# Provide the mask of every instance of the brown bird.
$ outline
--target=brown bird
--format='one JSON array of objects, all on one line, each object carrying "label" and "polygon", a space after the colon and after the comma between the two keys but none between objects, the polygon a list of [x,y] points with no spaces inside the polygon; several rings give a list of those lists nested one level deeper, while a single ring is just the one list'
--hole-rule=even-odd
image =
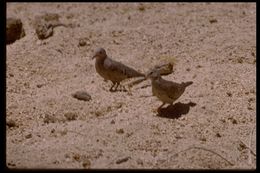
[{"label": "brown bird", "polygon": [[[97,48],[92,59],[96,58],[95,65],[96,70],[98,74],[104,78],[104,79],[112,81],[113,85],[111,86],[110,91],[114,91],[116,91],[118,86],[120,85],[120,82],[128,78],[136,77],[145,76],[145,75],[137,71],[132,68],[127,66],[108,57],[105,50],[102,48]],[[114,90],[113,89],[114,85],[115,86]]]},{"label": "brown bird", "polygon": [[160,99],[163,103],[158,109],[158,110],[162,107],[167,103],[172,105],[174,101],[176,101],[184,92],[186,87],[192,84],[193,83],[192,81],[179,83],[168,81],[162,78],[159,71],[155,69],[155,70],[150,71],[150,73],[148,73],[146,77],[151,79],[152,85],[152,91],[153,95]]}]

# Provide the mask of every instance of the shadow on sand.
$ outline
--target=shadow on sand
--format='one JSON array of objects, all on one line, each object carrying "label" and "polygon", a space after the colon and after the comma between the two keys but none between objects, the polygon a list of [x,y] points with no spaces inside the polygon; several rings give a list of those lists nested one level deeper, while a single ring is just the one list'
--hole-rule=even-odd
[{"label": "shadow on sand", "polygon": [[169,105],[168,107],[159,109],[158,112],[157,116],[165,118],[176,119],[188,113],[190,109],[190,107],[192,107],[196,106],[196,103],[190,102],[185,104],[183,103],[178,102],[173,105]]}]

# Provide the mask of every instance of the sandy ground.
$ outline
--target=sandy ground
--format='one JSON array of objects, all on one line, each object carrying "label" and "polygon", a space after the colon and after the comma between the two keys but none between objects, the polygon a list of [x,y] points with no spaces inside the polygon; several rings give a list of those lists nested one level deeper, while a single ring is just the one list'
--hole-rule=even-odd
[{"label": "sandy ground", "polygon": [[[6,165],[10,168],[75,168],[108,169],[112,168],[139,169],[256,169],[256,134],[255,130],[256,120],[256,3],[133,3],[51,3],[47,4],[33,3],[7,3],[7,17],[19,17],[23,22],[26,36],[12,44],[6,46],[7,72],[7,107],[6,120],[14,122],[14,127],[6,127]],[[151,87],[143,87],[151,82],[146,81],[133,87],[131,94],[127,92],[109,92],[111,83],[102,79],[95,71],[94,62],[90,57],[97,46],[105,48],[109,56],[144,73],[156,64],[175,58],[174,73],[162,78],[172,81],[179,82],[193,81],[194,82],[176,102],[173,106],[165,106],[160,115],[155,111],[162,104],[156,97],[152,97]],[[53,36],[43,41],[38,40],[32,25],[33,17],[46,12],[60,14],[62,22],[74,24],[72,28],[56,27]],[[70,96],[77,91],[87,91],[91,96],[91,101],[81,101]],[[80,39],[87,43],[83,46],[79,46]]]}]

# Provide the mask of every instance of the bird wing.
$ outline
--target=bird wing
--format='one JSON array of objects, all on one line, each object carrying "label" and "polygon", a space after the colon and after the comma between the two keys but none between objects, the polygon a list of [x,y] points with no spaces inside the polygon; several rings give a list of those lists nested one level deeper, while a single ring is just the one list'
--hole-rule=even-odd
[{"label": "bird wing", "polygon": [[125,78],[135,77],[142,76],[144,75],[131,68],[121,63],[116,61],[109,58],[106,58],[105,62],[104,63],[104,67],[109,70],[111,71],[125,76]]},{"label": "bird wing", "polygon": [[161,78],[161,81],[159,83],[161,89],[165,91],[166,94],[167,92],[168,97],[172,99],[177,99],[180,92],[179,89],[180,91],[180,84],[170,81],[165,80]]}]

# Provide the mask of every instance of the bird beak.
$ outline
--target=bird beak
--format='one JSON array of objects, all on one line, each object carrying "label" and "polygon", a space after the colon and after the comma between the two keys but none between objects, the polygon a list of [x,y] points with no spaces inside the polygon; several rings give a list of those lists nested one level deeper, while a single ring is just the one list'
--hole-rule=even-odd
[{"label": "bird beak", "polygon": [[96,56],[96,53],[95,55],[91,57],[92,61]]},{"label": "bird beak", "polygon": [[145,78],[148,79],[149,77],[149,73],[147,73],[146,75],[145,73]]}]

